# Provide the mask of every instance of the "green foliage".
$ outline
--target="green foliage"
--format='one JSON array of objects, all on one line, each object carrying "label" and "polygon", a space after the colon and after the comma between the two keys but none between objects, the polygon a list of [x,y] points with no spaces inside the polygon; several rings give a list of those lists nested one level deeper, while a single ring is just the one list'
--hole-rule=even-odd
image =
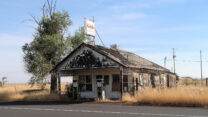
[{"label": "green foliage", "polygon": [[46,77],[49,73],[53,66],[60,62],[63,56],[71,51],[82,43],[84,42],[88,43],[92,43],[92,42],[89,37],[85,36],[84,29],[84,27],[79,28],[75,33],[75,35],[71,37],[70,36],[66,36],[66,32],[68,28],[72,23],[72,22],[69,15],[66,11],[59,12],[61,11],[56,11],[54,10],[55,6],[55,4],[53,5],[47,0],[48,4],[47,8],[44,3],[42,10],[43,10],[43,15],[40,21],[36,20],[33,16],[34,21],[38,24],[35,34],[33,36],[34,40],[30,43],[26,43],[23,47],[22,45],[22,49],[24,53],[24,60],[26,71],[32,74],[32,76],[29,82],[31,84],[36,84],[34,83],[43,84]]},{"label": "green foliage", "polygon": [[[54,11],[48,12],[48,10],[51,10],[49,5],[47,10],[44,6],[42,19],[39,21],[35,20],[35,21],[38,25],[36,32],[33,37],[35,39],[30,43],[26,43],[22,48],[22,49],[24,53],[24,61],[27,72],[31,73],[33,75],[30,80],[31,85],[32,84],[37,83],[43,83],[43,81],[46,77],[51,69],[56,64],[61,60],[61,56],[65,53],[67,47],[69,46],[67,40],[68,38],[64,37],[66,32],[68,28],[71,24],[71,22],[69,14],[65,11],[60,12],[60,11],[56,12]],[[47,13],[49,14],[44,14]]]},{"label": "green foliage", "polygon": [[78,47],[78,46],[84,42],[90,44],[94,43],[93,42],[90,37],[85,35],[85,32],[84,27],[80,27],[78,30],[77,29],[74,35],[75,36],[70,37],[69,39],[72,49],[74,49]]}]

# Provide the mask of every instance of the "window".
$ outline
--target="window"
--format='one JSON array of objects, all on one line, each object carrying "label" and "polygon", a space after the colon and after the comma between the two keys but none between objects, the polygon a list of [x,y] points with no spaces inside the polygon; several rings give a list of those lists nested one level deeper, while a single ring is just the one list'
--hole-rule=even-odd
[{"label": "window", "polygon": [[123,90],[124,92],[128,92],[128,75],[123,75]]},{"label": "window", "polygon": [[109,75],[105,75],[104,78],[104,86],[107,85],[109,85]]},{"label": "window", "polygon": [[92,91],[92,79],[90,75],[82,75],[80,76],[79,77],[79,90],[82,91]]},{"label": "window", "polygon": [[113,79],[112,84],[112,91],[120,91],[120,84],[119,79],[119,75],[115,74],[116,75],[112,75],[112,81]]},{"label": "window", "polygon": [[86,83],[85,76],[81,75],[83,76],[79,76],[79,90],[81,91],[85,91],[86,90],[85,81]]},{"label": "window", "polygon": [[91,76],[87,75],[86,78],[86,91],[92,91],[92,80]]},{"label": "window", "polygon": [[157,87],[155,85],[155,75],[151,74],[150,77],[150,83],[152,87],[153,88]]}]

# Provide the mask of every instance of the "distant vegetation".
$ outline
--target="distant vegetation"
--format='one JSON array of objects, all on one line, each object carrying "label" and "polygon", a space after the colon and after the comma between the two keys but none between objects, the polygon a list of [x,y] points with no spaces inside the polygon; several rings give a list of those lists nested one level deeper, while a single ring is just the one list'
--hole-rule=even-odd
[{"label": "distant vegetation", "polygon": [[[182,85],[185,86],[183,85],[188,86],[201,86],[201,79],[199,78],[185,77],[180,78],[180,80],[181,80],[178,85],[180,85],[178,86]],[[206,79],[203,79],[202,82],[202,86],[206,86]]]},{"label": "distant vegetation", "polygon": [[2,77],[1,81],[0,82],[0,87],[4,86],[7,82],[7,77]]}]

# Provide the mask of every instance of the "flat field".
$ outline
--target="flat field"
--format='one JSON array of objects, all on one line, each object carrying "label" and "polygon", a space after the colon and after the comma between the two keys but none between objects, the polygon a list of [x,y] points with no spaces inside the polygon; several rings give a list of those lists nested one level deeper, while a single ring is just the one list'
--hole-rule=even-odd
[{"label": "flat field", "polygon": [[[121,100],[113,101],[108,99],[97,102],[111,102],[132,104],[147,105],[156,105],[177,106],[188,106],[195,107],[193,106],[204,107],[208,107],[208,88],[205,86],[200,86],[200,84],[192,83],[187,83],[187,81],[181,80],[178,86],[173,88],[156,89],[148,88],[140,88],[138,92],[137,91],[135,96],[132,96],[128,94],[124,94],[123,98]],[[70,99],[65,95],[60,96],[55,94],[50,95],[50,84],[47,84],[44,90],[41,89],[39,85],[35,85],[32,87],[28,84],[8,84],[0,88],[0,101],[67,101]],[[64,92],[66,85],[70,85],[66,83],[62,83],[62,90],[64,94]],[[185,86],[184,84],[185,81]]]},{"label": "flat field", "polygon": [[[55,94],[51,95],[50,92],[50,84],[47,84],[44,89],[43,88],[42,90],[40,85],[36,85],[32,86],[28,84],[7,84],[2,87],[0,87],[0,101],[54,101],[63,100],[63,98],[67,99],[67,97],[65,96],[60,97],[60,96]],[[67,85],[69,85],[66,83],[62,83],[62,88],[64,93],[65,87]]]}]

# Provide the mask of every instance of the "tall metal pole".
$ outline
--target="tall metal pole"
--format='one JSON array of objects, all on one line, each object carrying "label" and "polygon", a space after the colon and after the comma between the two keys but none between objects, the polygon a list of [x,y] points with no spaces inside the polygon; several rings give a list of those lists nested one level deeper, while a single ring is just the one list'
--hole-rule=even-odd
[{"label": "tall metal pole", "polygon": [[202,80],[203,76],[202,67],[202,51],[200,49],[200,62],[201,74],[201,86],[203,84]]},{"label": "tall metal pole", "polygon": [[175,64],[175,59],[176,57],[175,52],[175,48],[173,48],[173,61],[174,73],[176,73]]}]

